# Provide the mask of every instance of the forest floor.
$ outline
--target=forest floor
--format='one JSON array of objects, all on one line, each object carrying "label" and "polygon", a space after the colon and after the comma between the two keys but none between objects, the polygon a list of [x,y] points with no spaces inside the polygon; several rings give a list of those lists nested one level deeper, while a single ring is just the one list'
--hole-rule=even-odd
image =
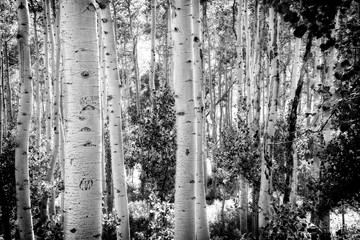
[{"label": "forest floor", "polygon": [[[213,223],[221,221],[222,215],[222,208],[225,214],[230,215],[237,215],[237,203],[233,199],[229,199],[224,202],[220,200],[216,200],[207,206],[207,218],[209,223]],[[358,229],[360,232],[360,211],[356,211],[346,207],[344,216],[345,224],[345,229],[349,230],[353,230]],[[330,213],[330,229],[332,236],[335,236],[338,230],[342,229],[342,223],[343,221],[341,212],[338,209]],[[149,206],[143,201],[136,201],[129,204],[129,209],[136,209],[134,213],[135,216],[140,216],[147,217],[147,212],[150,211]],[[140,187],[140,173],[139,169],[135,168],[132,174],[132,178],[128,178],[128,184],[136,189]]]}]

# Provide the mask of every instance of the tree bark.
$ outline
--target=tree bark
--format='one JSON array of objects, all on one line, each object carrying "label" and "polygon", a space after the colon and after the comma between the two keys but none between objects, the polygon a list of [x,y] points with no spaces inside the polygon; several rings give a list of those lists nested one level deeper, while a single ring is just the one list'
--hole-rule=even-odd
[{"label": "tree bark", "polygon": [[203,96],[203,66],[201,52],[202,41],[201,32],[200,4],[200,0],[193,0],[192,4],[193,10],[193,33],[194,51],[194,75],[193,73],[194,83],[196,120],[196,164],[195,187],[196,207],[195,205],[196,215],[196,239],[210,239],[206,210],[205,189],[204,179],[203,142],[203,138],[204,134],[203,129],[204,114],[203,109],[204,109]]},{"label": "tree bark", "polygon": [[46,153],[50,153],[51,149],[52,133],[52,78],[50,64],[49,52],[51,53],[51,49],[49,50],[49,45],[51,46],[53,43],[53,41],[49,41],[53,38],[49,32],[51,25],[49,17],[50,15],[49,10],[49,6],[48,4],[49,0],[44,0],[44,5],[43,5],[45,10],[44,15],[44,50],[45,54],[44,59],[45,90],[46,105],[45,116],[45,122],[46,126],[45,130],[46,142]]},{"label": "tree bark", "polygon": [[[45,181],[49,184],[50,188],[48,193],[44,193],[43,198],[41,202],[41,206],[40,206],[43,210],[43,216],[44,220],[55,214],[55,193],[53,184],[54,182],[54,175],[56,163],[58,156],[60,145],[60,138],[59,134],[60,126],[60,87],[61,89],[60,82],[60,30],[57,26],[56,34],[57,38],[56,39],[56,59],[54,60],[56,63],[54,67],[56,68],[54,79],[54,126],[54,146],[47,173]],[[58,27],[60,23],[59,14],[57,14],[56,24]]]},{"label": "tree bark", "polygon": [[157,6],[156,0],[151,0],[151,57],[150,61],[151,67],[150,65],[149,85],[150,99],[152,104],[152,108],[153,108],[155,103],[154,102],[155,82],[155,69],[156,59],[155,61],[156,54],[155,50],[156,32],[156,4]]},{"label": "tree bark", "polygon": [[65,149],[65,210],[64,231],[65,239],[87,239],[100,238],[102,231],[101,220],[102,186],[101,163],[101,137],[100,114],[99,75],[99,53],[97,41],[96,18],[96,8],[93,0],[81,1],[63,0],[61,6],[61,27],[63,35],[64,97],[65,135],[66,140]]},{"label": "tree bark", "polygon": [[33,96],[32,89],[33,91],[32,81],[29,36],[29,19],[28,0],[17,0],[16,5],[18,20],[19,21],[17,38],[18,42],[20,70],[19,69],[20,75],[21,88],[20,86],[19,113],[17,119],[17,130],[15,142],[15,165],[17,212],[18,226],[20,234],[20,239],[34,239],[33,225],[32,221],[30,197],[30,190],[29,167],[28,159],[29,143],[29,135],[31,127],[32,108]]},{"label": "tree bark", "polygon": [[286,164],[288,168],[286,178],[286,185],[283,202],[287,204],[290,200],[290,196],[291,190],[293,185],[292,182],[296,176],[292,176],[293,174],[293,168],[298,166],[294,166],[294,155],[296,150],[295,145],[296,132],[297,112],[298,106],[300,101],[301,93],[304,81],[303,77],[309,56],[310,51],[312,43],[312,36],[313,35],[309,34],[307,40],[305,52],[303,57],[303,61],[302,66],[300,70],[300,74],[295,93],[294,97],[292,100],[289,117],[288,121],[289,125],[289,134],[287,140],[287,162]]},{"label": "tree bark", "polygon": [[36,90],[35,88],[36,94],[36,110],[37,108],[36,115],[36,122],[37,127],[36,134],[36,148],[39,152],[40,151],[41,141],[41,131],[42,127],[41,122],[41,105],[40,78],[40,74],[39,70],[40,66],[40,60],[39,47],[38,40],[37,19],[37,13],[35,9],[34,13],[34,17],[33,21],[34,29],[35,50],[35,68]]},{"label": "tree bark", "polygon": [[195,239],[195,169],[196,152],[195,125],[194,93],[193,65],[192,17],[191,4],[191,0],[183,0],[174,2],[175,13],[173,18],[174,40],[174,76],[175,98],[176,123],[177,135],[176,166],[175,193],[175,240],[181,240],[186,239],[190,240]]},{"label": "tree bark", "polygon": [[269,210],[271,201],[271,178],[272,162],[274,157],[273,148],[275,133],[275,127],[277,120],[277,115],[279,99],[279,87],[280,83],[279,72],[278,42],[277,33],[277,15],[273,7],[269,7],[269,18],[270,40],[270,52],[269,50],[271,68],[270,73],[270,79],[271,97],[268,104],[269,108],[269,115],[267,125],[267,127],[264,138],[264,150],[265,152],[262,159],[261,168],[261,181],[260,192],[259,205],[261,210],[259,216],[259,227],[263,227],[268,223],[267,219],[269,214]]},{"label": "tree bark", "polygon": [[104,47],[105,73],[107,77],[107,83],[108,87],[107,91],[110,139],[112,175],[114,194],[114,204],[115,210],[120,220],[120,225],[117,229],[117,239],[130,239],[129,218],[127,192],[125,169],[122,133],[121,101],[121,88],[116,51],[116,44],[115,37],[114,22],[111,16],[110,6],[108,0],[97,0],[100,7],[100,13],[103,27],[103,31],[102,35]]},{"label": "tree bark", "polygon": [[[8,124],[12,124],[14,115],[13,113],[12,102],[12,92],[10,84],[9,59],[8,47],[8,43],[6,40],[4,46],[5,63],[5,67],[6,71],[5,78],[6,81],[4,85],[3,84],[4,91],[3,91],[6,96],[5,99],[6,105],[5,103],[6,109],[6,115],[7,119],[6,119]],[[6,128],[6,132],[7,130],[9,128]]]}]

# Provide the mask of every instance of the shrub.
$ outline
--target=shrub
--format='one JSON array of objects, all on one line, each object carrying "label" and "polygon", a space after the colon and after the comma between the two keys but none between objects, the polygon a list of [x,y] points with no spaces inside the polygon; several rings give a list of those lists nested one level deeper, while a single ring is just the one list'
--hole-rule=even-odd
[{"label": "shrub", "polygon": [[285,240],[290,239],[305,240],[312,239],[311,233],[307,230],[310,224],[306,217],[306,210],[302,208],[298,208],[292,209],[288,204],[284,205],[275,206],[268,223],[261,231],[263,239],[274,240]]},{"label": "shrub", "polygon": [[240,213],[238,208],[234,208],[228,207],[222,212],[223,213],[219,212],[217,217],[214,222],[209,222],[209,227],[211,239],[222,240],[240,239],[244,239],[241,233],[239,228],[240,224]]}]

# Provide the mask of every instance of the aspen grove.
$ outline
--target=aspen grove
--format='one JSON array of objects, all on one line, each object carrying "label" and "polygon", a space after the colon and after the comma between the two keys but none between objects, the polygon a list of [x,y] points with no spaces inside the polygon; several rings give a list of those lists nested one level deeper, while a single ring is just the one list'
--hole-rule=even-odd
[{"label": "aspen grove", "polygon": [[163,239],[188,240],[227,239],[277,240],[296,239],[304,240],[359,239],[360,233],[360,0],[58,0],[0,0],[0,239],[8,240],[59,239],[115,239],[131,240]]}]

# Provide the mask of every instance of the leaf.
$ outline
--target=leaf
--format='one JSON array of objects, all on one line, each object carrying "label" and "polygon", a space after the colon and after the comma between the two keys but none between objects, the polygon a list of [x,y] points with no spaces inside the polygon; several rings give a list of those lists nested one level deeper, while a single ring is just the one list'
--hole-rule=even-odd
[{"label": "leaf", "polygon": [[299,15],[295,12],[292,12],[291,14],[290,21],[292,24],[296,24],[300,19]]},{"label": "leaf", "polygon": [[305,34],[307,30],[307,26],[304,24],[297,26],[295,30],[294,31],[294,36],[298,38],[302,38],[304,34]]},{"label": "leaf", "polygon": [[341,67],[343,68],[347,68],[351,66],[349,61],[350,60],[346,59],[345,60],[341,62]]},{"label": "leaf", "polygon": [[286,2],[282,2],[282,3],[278,5],[278,9],[277,9],[279,13],[284,14],[286,14],[290,12],[290,7],[288,3]]}]

